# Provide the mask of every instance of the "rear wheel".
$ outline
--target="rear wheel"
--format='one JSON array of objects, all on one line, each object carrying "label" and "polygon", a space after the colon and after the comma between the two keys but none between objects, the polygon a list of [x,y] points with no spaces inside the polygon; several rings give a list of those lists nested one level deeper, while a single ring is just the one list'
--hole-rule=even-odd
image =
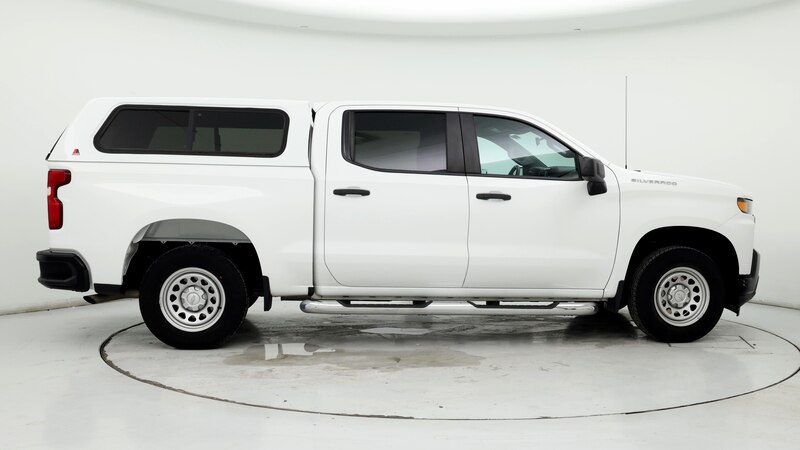
[{"label": "rear wheel", "polygon": [[168,345],[184,349],[216,348],[233,335],[241,324],[248,306],[247,290],[244,279],[235,264],[221,251],[212,247],[197,245],[189,245],[170,250],[154,261],[142,279],[139,304],[145,324],[156,337]]},{"label": "rear wheel", "polygon": [[721,271],[715,262],[707,255],[693,248],[680,246],[673,246],[660,249],[647,256],[634,271],[628,302],[631,317],[639,328],[654,339],[665,342],[690,342],[705,336],[718,322],[724,309],[725,287]]}]

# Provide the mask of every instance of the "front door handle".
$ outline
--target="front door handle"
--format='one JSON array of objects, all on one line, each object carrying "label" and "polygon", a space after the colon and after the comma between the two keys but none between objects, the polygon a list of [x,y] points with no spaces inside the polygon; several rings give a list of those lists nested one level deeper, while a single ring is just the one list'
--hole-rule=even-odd
[{"label": "front door handle", "polygon": [[490,200],[495,199],[505,201],[511,200],[511,195],[506,194],[502,193],[495,193],[491,192],[489,193],[480,193],[476,195],[476,198],[482,200]]},{"label": "front door handle", "polygon": [[370,190],[358,189],[353,189],[347,188],[349,189],[335,189],[333,192],[334,195],[343,196],[353,195],[360,196],[370,196]]}]

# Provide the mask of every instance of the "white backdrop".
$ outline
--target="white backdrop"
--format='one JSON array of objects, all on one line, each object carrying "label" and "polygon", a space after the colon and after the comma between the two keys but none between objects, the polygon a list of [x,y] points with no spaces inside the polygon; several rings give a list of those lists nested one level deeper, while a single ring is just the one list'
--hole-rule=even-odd
[{"label": "white backdrop", "polygon": [[0,225],[0,313],[63,304],[75,295],[65,291],[49,291],[37,285],[38,267],[33,253],[46,247],[45,182],[44,157],[63,128],[90,97],[119,95],[253,97],[323,100],[334,99],[374,99],[466,102],[509,107],[531,112],[569,132],[615,162],[622,163],[624,144],[624,76],[629,76],[629,167],[718,179],[743,185],[753,194],[758,222],[756,244],[763,256],[762,277],[757,299],[789,306],[800,306],[793,285],[800,248],[797,177],[800,145],[797,121],[800,117],[800,4],[794,1],[752,11],[683,24],[610,32],[528,37],[480,38],[412,38],[337,34],[263,27],[187,15],[123,1],[75,0],[34,0],[4,3],[0,23],[0,77],[0,124],[1,128]]}]

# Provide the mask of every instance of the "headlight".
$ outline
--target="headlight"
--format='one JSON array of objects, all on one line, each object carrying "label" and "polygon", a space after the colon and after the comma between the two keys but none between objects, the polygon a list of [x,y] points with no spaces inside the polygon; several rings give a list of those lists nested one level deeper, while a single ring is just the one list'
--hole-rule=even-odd
[{"label": "headlight", "polygon": [[752,199],[740,197],[737,200],[737,204],[740,211],[746,214],[752,214],[753,208],[753,203]]}]

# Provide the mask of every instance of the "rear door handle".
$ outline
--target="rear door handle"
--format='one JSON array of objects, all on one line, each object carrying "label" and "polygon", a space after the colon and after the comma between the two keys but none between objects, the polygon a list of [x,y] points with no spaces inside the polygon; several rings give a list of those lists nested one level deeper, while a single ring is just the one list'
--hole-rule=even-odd
[{"label": "rear door handle", "polygon": [[476,195],[476,198],[482,200],[490,200],[495,199],[505,201],[511,200],[511,195],[506,194],[502,193],[495,193],[489,192],[491,193],[480,193]]},{"label": "rear door handle", "polygon": [[353,195],[360,196],[370,196],[370,190],[358,189],[335,189],[333,192],[334,195],[343,196]]}]

